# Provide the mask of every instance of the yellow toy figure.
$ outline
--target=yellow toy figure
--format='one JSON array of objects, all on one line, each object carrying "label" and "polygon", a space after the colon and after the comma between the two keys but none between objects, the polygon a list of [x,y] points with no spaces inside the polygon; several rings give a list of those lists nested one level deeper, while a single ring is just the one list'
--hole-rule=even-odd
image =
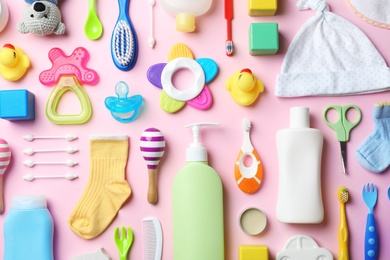
[{"label": "yellow toy figure", "polygon": [[11,44],[5,44],[0,51],[0,75],[5,79],[11,81],[15,81],[19,79],[24,75],[26,71],[30,66],[30,60],[28,56],[18,47]]},{"label": "yellow toy figure", "polygon": [[255,102],[259,94],[264,91],[264,86],[261,80],[260,80],[253,74],[251,70],[246,68],[241,70],[237,72],[227,80],[226,84],[226,88],[230,93],[235,102],[243,106],[248,106]]}]

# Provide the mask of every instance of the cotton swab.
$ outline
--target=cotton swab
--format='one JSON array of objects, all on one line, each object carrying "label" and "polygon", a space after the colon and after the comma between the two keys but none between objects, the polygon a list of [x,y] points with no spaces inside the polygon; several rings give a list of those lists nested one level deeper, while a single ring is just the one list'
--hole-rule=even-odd
[{"label": "cotton swab", "polygon": [[63,149],[47,149],[39,150],[31,148],[27,148],[24,150],[23,151],[24,154],[29,155],[33,155],[34,153],[49,152],[66,152],[71,154],[77,152],[78,150],[77,148],[73,147],[67,147]]},{"label": "cotton swab", "polygon": [[155,41],[153,30],[153,8],[155,4],[155,0],[147,0],[150,7],[150,29],[149,46],[154,49]]},{"label": "cotton swab", "polygon": [[73,180],[77,178],[78,178],[78,176],[74,174],[69,173],[65,175],[51,175],[53,176],[45,175],[40,176],[29,174],[23,176],[23,179],[27,181],[33,181],[34,179],[43,178],[64,178],[69,180]]},{"label": "cotton swab", "polygon": [[66,139],[68,141],[72,141],[78,138],[76,136],[72,134],[67,134],[63,136],[43,136],[25,135],[24,134],[23,139],[27,141],[33,141],[35,139]]},{"label": "cotton swab", "polygon": [[33,167],[35,165],[39,165],[37,164],[44,165],[58,165],[62,164],[66,165],[70,167],[72,167],[78,164],[78,163],[72,160],[68,160],[63,162],[36,162],[32,160],[27,160],[23,162],[24,165],[28,167]]}]

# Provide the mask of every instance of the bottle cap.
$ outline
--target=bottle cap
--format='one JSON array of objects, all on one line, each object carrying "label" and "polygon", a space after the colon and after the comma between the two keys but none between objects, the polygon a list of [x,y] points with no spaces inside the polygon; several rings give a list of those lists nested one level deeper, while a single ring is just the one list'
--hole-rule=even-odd
[{"label": "bottle cap", "polygon": [[193,161],[192,162],[196,161],[201,162],[207,162],[208,160],[207,153],[207,149],[199,142],[199,138],[200,128],[203,126],[219,126],[220,123],[208,122],[204,122],[206,123],[197,123],[184,126],[187,127],[185,128],[192,127],[193,133],[193,141],[190,145],[186,150],[186,161],[189,162]]},{"label": "bottle cap", "polygon": [[29,196],[14,196],[12,197],[11,206],[12,209],[26,210],[47,208],[47,206],[46,197],[42,195],[33,195]]},{"label": "bottle cap", "polygon": [[307,107],[291,107],[290,110],[290,128],[309,128],[310,126],[309,108]]},{"label": "bottle cap", "polygon": [[176,15],[176,30],[182,32],[193,32],[195,29],[195,16],[191,14],[187,13],[181,13]]}]

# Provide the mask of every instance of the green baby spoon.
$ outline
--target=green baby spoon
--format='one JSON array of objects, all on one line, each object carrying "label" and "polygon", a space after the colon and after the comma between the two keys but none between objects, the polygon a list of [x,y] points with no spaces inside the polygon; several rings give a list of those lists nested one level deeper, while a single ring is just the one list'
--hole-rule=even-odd
[{"label": "green baby spoon", "polygon": [[97,15],[95,5],[95,0],[88,0],[88,4],[89,8],[87,20],[84,26],[84,32],[87,37],[88,38],[92,40],[96,40],[100,38],[103,32],[103,28],[101,23]]}]

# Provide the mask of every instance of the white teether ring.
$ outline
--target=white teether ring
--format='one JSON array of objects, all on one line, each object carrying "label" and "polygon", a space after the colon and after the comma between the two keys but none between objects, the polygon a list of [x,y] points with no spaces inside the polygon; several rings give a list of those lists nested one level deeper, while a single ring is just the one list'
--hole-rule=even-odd
[{"label": "white teether ring", "polygon": [[[163,88],[167,95],[176,100],[181,101],[188,101],[193,99],[199,95],[202,91],[205,85],[205,75],[203,70],[199,63],[192,59],[182,57],[174,59],[167,64],[164,68],[161,75],[161,83]],[[180,69],[188,69],[193,73],[195,80],[192,86],[185,91],[179,90],[173,86],[172,79],[173,74]]]}]

